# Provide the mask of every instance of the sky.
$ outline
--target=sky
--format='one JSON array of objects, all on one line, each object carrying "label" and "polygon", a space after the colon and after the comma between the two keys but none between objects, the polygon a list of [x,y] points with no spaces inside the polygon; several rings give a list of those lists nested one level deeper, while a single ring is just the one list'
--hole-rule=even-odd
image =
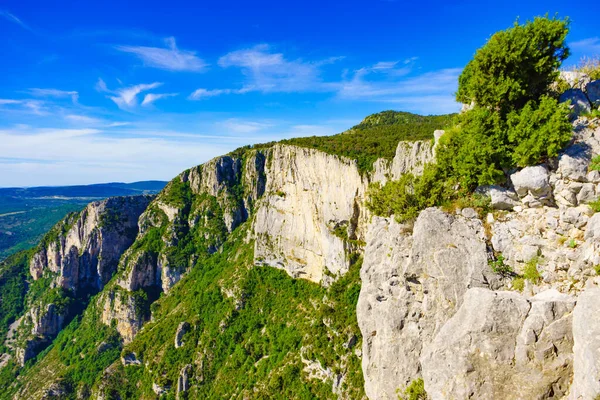
[{"label": "sky", "polygon": [[600,33],[597,16],[586,7],[563,1],[402,1],[398,0],[340,1],[150,1],[55,1],[1,0],[0,13],[0,187],[83,184],[157,179],[168,180],[184,170],[241,146],[292,137],[335,134],[350,128],[369,114],[389,109],[426,114],[451,113],[460,108],[454,99],[459,73],[492,33],[510,27],[518,17],[522,21],[547,13],[572,19],[568,42],[573,54],[566,64],[572,64],[582,57],[600,54]]}]

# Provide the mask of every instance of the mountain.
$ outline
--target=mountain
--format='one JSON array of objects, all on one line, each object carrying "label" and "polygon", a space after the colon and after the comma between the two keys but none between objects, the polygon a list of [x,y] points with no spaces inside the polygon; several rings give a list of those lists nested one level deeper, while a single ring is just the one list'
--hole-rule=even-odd
[{"label": "mountain", "polygon": [[89,185],[53,187],[9,188],[0,188],[0,261],[17,251],[33,247],[48,230],[70,212],[81,211],[91,200],[117,196],[123,196],[158,193],[165,186],[166,182],[158,181],[145,181],[130,183],[112,183]]},{"label": "mountain", "polygon": [[[368,117],[362,128],[331,137],[298,139],[242,148],[180,173],[156,195],[117,197],[94,202],[58,223],[34,249],[14,255],[0,264],[0,340],[4,343],[0,366],[1,399],[235,398],[244,399],[370,399],[423,398],[425,389],[431,398],[590,398],[597,382],[589,371],[599,358],[593,347],[600,332],[597,315],[600,291],[594,284],[600,259],[600,215],[591,203],[600,193],[600,172],[590,169],[600,150],[600,131],[594,119],[581,118],[574,122],[573,139],[553,162],[510,171],[511,185],[479,188],[483,200],[462,199],[451,204],[421,210],[413,221],[377,215],[368,204],[373,189],[411,174],[419,176],[434,159],[454,115],[405,119],[407,113],[385,113]],[[355,137],[364,129],[376,137],[380,123],[401,137],[391,158],[387,146],[366,145],[366,158],[351,157]],[[367,157],[376,157],[370,167],[364,168]]]}]

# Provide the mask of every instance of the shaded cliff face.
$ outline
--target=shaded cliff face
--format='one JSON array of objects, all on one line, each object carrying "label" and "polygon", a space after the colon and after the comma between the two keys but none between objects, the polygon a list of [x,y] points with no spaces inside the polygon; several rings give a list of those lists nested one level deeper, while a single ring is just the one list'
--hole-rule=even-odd
[{"label": "shaded cliff face", "polygon": [[123,253],[134,241],[138,231],[137,226],[138,219],[151,200],[153,196],[136,196],[132,197],[111,198],[89,204],[83,211],[69,215],[65,220],[60,223],[44,238],[31,258],[29,268],[33,282],[29,295],[29,308],[19,325],[17,357],[21,364],[34,356],[50,342],[73,316],[83,310],[90,296],[100,291],[116,272],[118,261]]}]

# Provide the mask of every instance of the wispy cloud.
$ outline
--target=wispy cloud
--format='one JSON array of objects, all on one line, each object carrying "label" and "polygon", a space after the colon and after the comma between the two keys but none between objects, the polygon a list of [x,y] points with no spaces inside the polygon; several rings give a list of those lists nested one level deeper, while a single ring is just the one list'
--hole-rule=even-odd
[{"label": "wispy cloud", "polygon": [[124,110],[130,110],[136,107],[138,104],[137,96],[143,92],[154,89],[162,85],[160,82],[156,82],[149,84],[140,84],[115,90],[110,90],[102,79],[99,79],[96,85],[96,89],[101,92],[104,92],[114,94],[113,96],[108,96],[118,107]]},{"label": "wispy cloud", "polygon": [[198,100],[218,96],[228,94],[241,94],[250,91],[246,89],[211,89],[213,90],[203,88],[199,88],[194,91],[187,99],[194,100]]},{"label": "wispy cloud", "polygon": [[150,94],[146,94],[141,104],[143,106],[148,106],[155,102],[156,101],[163,98],[173,97],[178,95],[178,93],[163,93],[159,94],[149,93]]},{"label": "wispy cloud", "polygon": [[48,115],[48,109],[45,102],[41,101],[32,99],[0,99],[0,106],[10,106],[6,108],[0,108],[0,110],[7,111],[14,111],[22,113],[31,114],[42,116],[43,115]]},{"label": "wispy cloud", "polygon": [[79,95],[77,91],[66,91],[52,88],[48,89],[38,88],[31,88],[26,92],[33,96],[38,97],[68,98],[66,97],[70,97],[72,99],[73,103],[77,103]]},{"label": "wispy cloud", "polygon": [[273,126],[273,124],[266,122],[245,121],[234,118],[217,123],[217,127],[224,129],[229,132],[238,133],[254,133],[265,129]]},{"label": "wispy cloud", "polygon": [[194,51],[184,50],[178,48],[174,37],[165,38],[166,48],[141,46],[128,46],[126,45],[116,46],[117,50],[135,55],[143,61],[146,66],[172,71],[186,71],[199,72],[205,69],[208,65],[202,59],[198,57]]},{"label": "wispy cloud", "polygon": [[33,32],[33,30],[19,18],[6,10],[1,10],[0,8],[0,16],[6,19],[7,20],[17,24],[23,28],[29,31]]},{"label": "wispy cloud", "polygon": [[314,62],[307,62],[300,59],[292,60],[286,59],[282,53],[273,52],[270,46],[266,44],[261,44],[250,48],[231,52],[220,58],[218,64],[222,67],[236,67],[241,69],[247,81],[243,88],[233,91],[229,89],[219,89],[224,91],[218,94],[250,92],[251,91],[270,92],[289,92],[326,91],[327,84],[321,79],[321,66],[335,62],[340,56]]},{"label": "wispy cloud", "polygon": [[593,37],[570,43],[570,47],[575,51],[584,55],[589,56],[595,56],[600,55],[600,37]]}]

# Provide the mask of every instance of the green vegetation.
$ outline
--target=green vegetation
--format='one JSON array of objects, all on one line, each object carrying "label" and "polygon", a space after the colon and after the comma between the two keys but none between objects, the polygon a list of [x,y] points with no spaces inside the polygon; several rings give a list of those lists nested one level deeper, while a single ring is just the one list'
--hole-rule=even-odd
[{"label": "green vegetation", "polygon": [[475,108],[457,117],[456,124],[441,137],[436,154],[436,162],[427,165],[421,177],[406,176],[395,182],[388,181],[383,187],[376,185],[371,187],[368,205],[376,215],[389,216],[394,213],[399,221],[411,219],[421,210],[427,207],[447,204],[471,195],[477,186],[504,183],[508,173],[518,167],[536,164],[557,156],[559,150],[567,144],[571,137],[572,127],[568,120],[569,110],[565,104],[559,104],[550,95],[549,85],[557,76],[557,69],[568,53],[564,40],[567,33],[568,21],[538,17],[531,21],[493,35],[484,47],[479,50],[460,76],[457,100],[468,103],[475,100]]},{"label": "green vegetation", "polygon": [[522,292],[524,288],[525,284],[525,281],[523,277],[519,276],[518,276],[514,278],[513,279],[512,284],[512,288],[515,290]]},{"label": "green vegetation", "polygon": [[589,168],[591,170],[600,171],[600,155],[593,158],[592,159]]},{"label": "green vegetation", "polygon": [[404,392],[404,396],[399,395],[399,400],[427,400],[428,398],[426,391],[425,392],[424,382],[422,378],[417,379],[412,381],[409,385]]},{"label": "green vegetation", "polygon": [[[81,319],[77,317],[58,337],[44,355],[34,364],[22,371],[10,393],[14,393],[34,376],[50,372],[59,377],[66,399],[76,399],[78,393],[89,393],[101,383],[107,398],[154,398],[152,383],[171,389],[165,398],[173,398],[180,371],[188,364],[192,387],[186,398],[220,399],[249,397],[259,399],[337,399],[331,390],[332,381],[324,383],[308,376],[303,359],[318,363],[334,372],[347,374],[341,388],[350,399],[364,397],[360,360],[353,352],[362,345],[356,318],[356,304],[360,290],[360,258],[355,256],[350,271],[327,288],[305,280],[291,278],[284,271],[268,267],[253,267],[253,242],[244,242],[248,227],[247,223],[239,227],[222,246],[222,251],[207,256],[166,295],[162,295],[152,306],[153,318],[129,345],[124,347],[114,329],[98,323],[100,315],[94,299]],[[174,336],[180,321],[187,321],[191,328],[183,335],[181,347],[175,349]],[[141,365],[123,366],[118,356],[134,353]]]},{"label": "green vegetation", "polygon": [[527,280],[534,284],[538,284],[542,277],[537,268],[539,261],[539,257],[535,257],[527,262],[523,270],[522,277]]},{"label": "green vegetation", "polygon": [[600,199],[593,201],[589,203],[588,204],[592,209],[594,212],[600,212]]},{"label": "green vegetation", "polygon": [[9,325],[22,315],[26,305],[27,284],[26,280],[29,272],[29,260],[30,252],[24,251],[11,256],[0,263],[0,354],[7,350],[3,345],[5,341]]},{"label": "green vegetation", "polygon": [[405,112],[385,111],[368,117],[364,121],[343,133],[331,136],[316,136],[283,140],[282,143],[321,150],[327,153],[346,157],[357,160],[359,170],[363,172],[372,171],[374,162],[379,158],[390,160],[394,157],[399,141],[431,140],[434,130],[444,128],[451,125],[454,115],[422,116]]},{"label": "green vegetation", "polygon": [[495,260],[492,260],[488,261],[488,263],[493,272],[504,276],[509,276],[514,274],[514,272],[511,266],[504,263],[504,257],[502,254],[498,254]]},{"label": "green vegetation", "polygon": [[565,43],[569,23],[568,19],[562,20],[555,18],[538,17],[520,26],[516,21],[512,28],[495,33],[484,46],[477,51],[473,59],[467,65],[459,78],[459,86],[456,100],[468,104],[474,101],[477,106],[497,111],[504,116],[512,111],[522,109],[529,102],[537,103],[541,97],[547,94],[551,83],[558,77],[558,70],[561,64],[569,55],[569,50]]}]

